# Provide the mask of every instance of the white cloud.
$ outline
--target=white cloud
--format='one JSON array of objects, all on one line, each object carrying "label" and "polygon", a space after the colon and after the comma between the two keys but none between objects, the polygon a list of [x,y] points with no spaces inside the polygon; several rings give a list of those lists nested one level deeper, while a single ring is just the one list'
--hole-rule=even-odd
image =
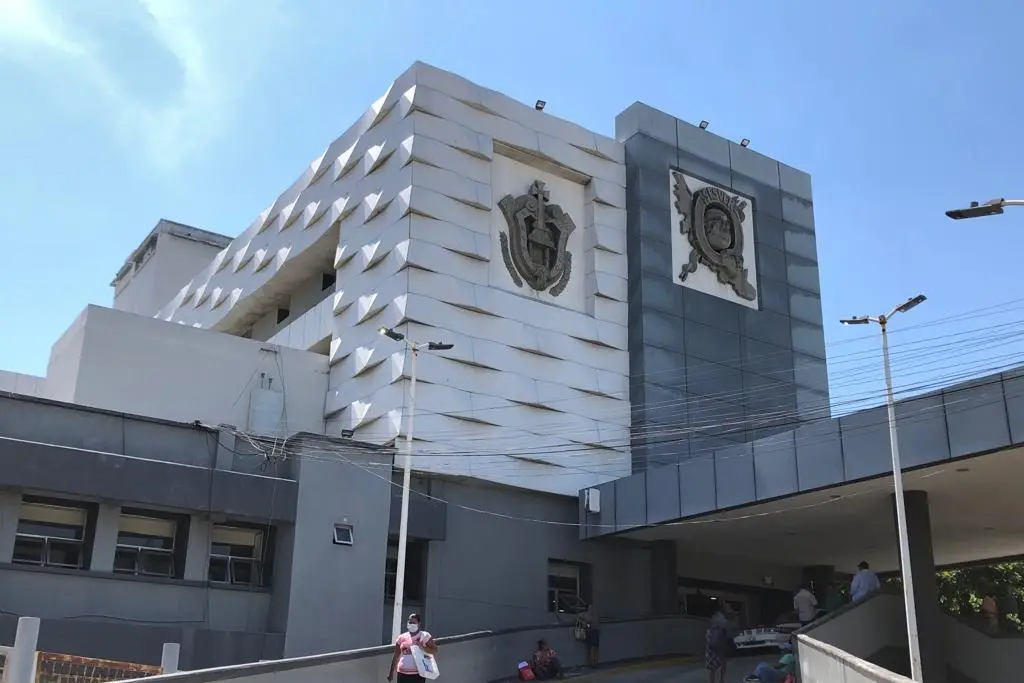
[{"label": "white cloud", "polygon": [[[85,87],[89,95],[103,98],[110,126],[125,144],[141,148],[157,166],[171,169],[215,138],[230,121],[238,101],[258,71],[278,46],[286,44],[287,18],[281,0],[215,0],[118,0],[107,3],[90,0],[86,5],[93,18],[116,20],[146,12],[146,21],[138,24],[150,47],[170,55],[180,76],[159,98],[148,97],[125,86],[124,74],[139,66],[127,60],[112,63],[99,48],[118,42],[117,21],[105,21],[106,30],[94,35],[76,25],[70,4],[41,0],[0,0],[0,58],[14,59],[57,87],[70,80]],[[64,96],[70,89],[60,88]]]}]

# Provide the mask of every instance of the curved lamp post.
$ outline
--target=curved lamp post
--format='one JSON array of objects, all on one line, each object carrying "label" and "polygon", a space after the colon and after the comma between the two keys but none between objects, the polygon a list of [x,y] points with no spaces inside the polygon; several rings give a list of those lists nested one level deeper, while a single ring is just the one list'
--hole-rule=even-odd
[{"label": "curved lamp post", "polygon": [[393,643],[403,631],[402,627],[408,526],[413,434],[414,428],[417,369],[416,365],[418,354],[421,350],[432,351],[447,351],[453,348],[454,344],[431,341],[418,343],[408,340],[405,335],[390,328],[383,327],[378,330],[380,334],[394,341],[404,343],[411,353],[409,408],[406,430],[406,452],[403,464],[403,477],[396,577],[393,614],[392,635]]},{"label": "curved lamp post", "polygon": [[957,220],[1004,214],[1004,208],[1010,206],[1024,206],[1024,200],[1018,199],[1009,199],[999,198],[990,200],[984,203],[972,201],[968,207],[948,210],[945,214],[952,219]]},{"label": "curved lamp post", "polygon": [[888,419],[899,544],[903,588],[910,655],[911,677],[914,681],[921,683],[921,659],[913,581],[909,552],[909,544],[906,518],[902,471],[899,452],[895,407],[887,333],[887,325],[891,317],[897,313],[904,313],[926,301],[925,295],[918,295],[895,307],[887,314],[876,316],[865,316],[843,319],[839,322],[845,325],[855,325],[876,323],[880,326],[884,371],[885,376]]}]

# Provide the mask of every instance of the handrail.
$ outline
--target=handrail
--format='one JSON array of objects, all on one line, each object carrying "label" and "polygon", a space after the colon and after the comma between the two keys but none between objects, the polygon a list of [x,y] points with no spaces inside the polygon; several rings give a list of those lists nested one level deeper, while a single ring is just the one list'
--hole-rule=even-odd
[{"label": "handrail", "polygon": [[[276,660],[256,662],[161,675],[158,680],[179,680],[197,683],[231,680],[259,674],[274,674],[317,666],[321,666],[391,654],[395,648],[391,643],[378,646],[338,652],[326,653]],[[569,630],[575,625],[561,622],[493,630],[485,630],[450,636],[437,637],[436,641],[439,646],[451,645],[486,638],[510,635],[526,632],[564,629]],[[602,628],[610,625],[673,620],[695,621],[704,624],[706,619],[685,615],[671,614],[602,621]]]}]

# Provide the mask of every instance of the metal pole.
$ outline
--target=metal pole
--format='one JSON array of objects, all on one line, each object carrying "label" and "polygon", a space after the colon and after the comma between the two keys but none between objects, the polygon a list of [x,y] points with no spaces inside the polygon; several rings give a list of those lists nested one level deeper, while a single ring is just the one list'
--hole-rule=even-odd
[{"label": "metal pole", "polygon": [[881,330],[883,359],[886,385],[888,420],[896,506],[897,526],[908,639],[910,658],[911,678],[918,683],[922,683],[921,661],[916,609],[905,508],[902,470],[900,461],[893,389],[887,333],[887,319],[883,316],[879,321]]},{"label": "metal pole", "polygon": [[411,465],[415,410],[418,346],[412,342],[408,344],[411,354],[409,409],[406,433],[406,451],[403,466],[403,478],[397,563],[392,630],[392,641],[396,641],[403,631],[402,625],[408,525],[411,478]]}]

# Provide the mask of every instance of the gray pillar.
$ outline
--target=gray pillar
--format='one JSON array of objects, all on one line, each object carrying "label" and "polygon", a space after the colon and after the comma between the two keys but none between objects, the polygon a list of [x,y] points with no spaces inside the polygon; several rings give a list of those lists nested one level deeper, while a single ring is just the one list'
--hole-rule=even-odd
[{"label": "gray pillar", "polygon": [[657,541],[651,545],[650,555],[651,569],[651,612],[656,615],[679,614],[678,589],[677,549],[675,541]]},{"label": "gray pillar", "polygon": [[[946,665],[940,628],[940,617],[928,498],[926,491],[912,490],[904,494],[911,571],[913,578],[923,679],[929,683],[946,683]],[[895,513],[895,497],[892,496],[893,508]]]},{"label": "gray pillar", "polygon": [[232,471],[234,459],[234,452],[236,449],[236,437],[232,425],[220,425],[220,430],[218,433],[218,446],[215,460],[213,467],[218,470]]},{"label": "gray pillar", "polygon": [[98,512],[93,541],[91,564],[89,570],[108,573],[113,571],[119,527],[121,510],[120,505],[101,503],[98,508]]},{"label": "gray pillar", "polygon": [[14,491],[0,491],[0,563],[8,564],[12,561],[17,529],[20,520],[21,504],[21,493]]},{"label": "gray pillar", "polygon": [[195,581],[206,581],[208,577],[208,563],[210,551],[211,531],[211,522],[202,515],[192,515],[190,521],[188,539],[185,558],[184,579]]}]

